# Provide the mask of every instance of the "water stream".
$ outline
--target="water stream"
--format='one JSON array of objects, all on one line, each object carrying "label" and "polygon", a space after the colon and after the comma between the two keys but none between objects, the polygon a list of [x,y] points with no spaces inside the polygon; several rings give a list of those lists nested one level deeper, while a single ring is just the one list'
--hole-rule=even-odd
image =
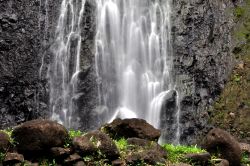
[{"label": "water stream", "polygon": [[[180,135],[180,130],[179,121],[180,111],[178,95],[175,91],[175,87],[172,75],[172,65],[173,61],[172,57],[171,28],[171,4],[169,0],[96,0],[96,29],[95,46],[96,50],[95,57],[96,73],[97,77],[99,105],[97,107],[101,110],[105,109],[105,115],[101,115],[104,122],[110,122],[117,118],[141,118],[146,120],[156,128],[162,129],[162,114],[168,112],[164,105],[172,96],[175,97],[174,111],[170,117],[174,117],[174,124],[170,128],[177,131],[173,136],[178,143]],[[81,25],[85,4],[85,0],[63,0],[61,6],[60,15],[56,31],[56,35],[55,44],[53,48],[54,58],[50,66],[50,102],[52,113],[52,119],[56,120],[70,128],[75,109],[74,103],[72,100],[76,88],[77,75],[80,71],[81,33]],[[172,122],[172,119],[168,121]]]},{"label": "water stream", "polygon": [[50,84],[50,104],[52,112],[52,119],[57,121],[63,124],[70,129],[72,123],[71,119],[74,112],[74,104],[72,100],[76,89],[76,78],[77,74],[80,70],[80,59],[81,41],[82,37],[81,36],[82,20],[85,4],[85,0],[63,0],[61,6],[60,14],[55,34],[56,37],[55,42],[53,49],[54,57],[53,61],[50,66],[49,70]]},{"label": "water stream", "polygon": [[141,118],[145,119],[155,127],[160,129],[160,121],[162,106],[165,98],[174,87],[171,74],[172,64],[171,29],[171,7],[170,0],[116,0],[96,0],[97,4],[97,24],[96,47],[96,66],[99,83],[99,99],[100,105],[105,105],[109,110],[109,114],[106,121],[111,121],[116,118]]}]

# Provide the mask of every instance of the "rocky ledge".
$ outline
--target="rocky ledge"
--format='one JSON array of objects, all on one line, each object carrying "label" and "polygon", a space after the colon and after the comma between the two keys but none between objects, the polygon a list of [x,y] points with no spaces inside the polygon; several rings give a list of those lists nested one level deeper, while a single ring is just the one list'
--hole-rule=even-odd
[{"label": "rocky ledge", "polygon": [[[16,127],[11,131],[0,131],[0,165],[33,165],[74,165],[78,166],[93,165],[114,165],[118,166],[135,165],[169,165],[176,166],[192,164],[197,165],[216,165],[216,163],[222,165],[231,165],[236,166],[241,165],[241,153],[250,154],[250,145],[245,143],[240,143],[227,132],[220,129],[212,129],[204,139],[203,146],[207,152],[186,154],[182,156],[182,161],[188,163],[178,164],[172,163],[170,159],[172,154],[156,142],[160,136],[160,131],[154,128],[144,120],[138,119],[115,119],[112,123],[103,125],[99,130],[92,131],[87,133],[83,133],[79,131],[67,131],[65,127],[55,122],[47,120],[35,120],[26,122]],[[212,160],[211,157],[214,152],[219,153],[221,159]]]}]

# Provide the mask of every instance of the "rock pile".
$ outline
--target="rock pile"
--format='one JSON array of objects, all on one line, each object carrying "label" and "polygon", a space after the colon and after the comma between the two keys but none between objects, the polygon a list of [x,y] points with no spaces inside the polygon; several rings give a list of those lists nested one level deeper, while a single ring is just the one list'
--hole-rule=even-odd
[{"label": "rock pile", "polygon": [[[110,164],[115,166],[138,165],[156,165],[160,163],[164,165],[169,164],[167,151],[156,142],[160,136],[160,132],[145,121],[138,119],[115,119],[112,123],[103,125],[100,129],[76,136],[71,137],[65,127],[55,122],[47,120],[35,120],[24,123],[14,128],[10,139],[8,134],[0,131],[0,165],[7,166],[15,166],[24,164],[33,166],[40,165],[49,165],[46,161],[52,161],[58,165],[80,166],[91,165],[101,165]],[[249,152],[250,145],[243,143],[239,143],[226,131],[219,129],[212,129],[207,135],[204,142],[204,148],[208,151],[200,154],[186,154],[183,158],[183,162],[191,161],[192,164],[202,166],[209,166],[212,162],[210,153],[219,152],[220,157],[214,165],[227,166],[236,166],[241,165],[241,152]],[[125,140],[124,150],[118,143],[119,140]],[[188,165],[180,163],[176,165]]]},{"label": "rock pile", "polygon": [[[160,135],[160,131],[154,128],[143,120],[137,119],[126,119],[124,120],[118,119],[110,124],[105,125],[99,130],[93,131],[81,136],[77,136],[71,139],[65,127],[55,122],[47,120],[34,120],[26,122],[15,128],[12,133],[12,139],[14,140],[15,146],[10,146],[10,139],[8,135],[3,132],[0,133],[0,151],[5,153],[3,165],[17,165],[23,163],[30,163],[27,165],[40,165],[39,161],[41,158],[53,160],[59,165],[78,165],[76,166],[93,165],[107,163],[115,165],[123,165],[129,164],[134,165],[143,161],[144,162],[149,164],[164,163],[167,157],[166,151],[156,142]],[[114,138],[118,138],[127,138],[127,143],[132,145],[127,149],[131,152],[122,160],[120,159],[121,155],[113,139]]]}]

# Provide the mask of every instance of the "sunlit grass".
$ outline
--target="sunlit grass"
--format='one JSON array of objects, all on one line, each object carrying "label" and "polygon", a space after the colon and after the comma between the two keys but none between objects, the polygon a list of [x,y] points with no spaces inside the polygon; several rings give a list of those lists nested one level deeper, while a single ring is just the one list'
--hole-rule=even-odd
[{"label": "sunlit grass", "polygon": [[164,147],[163,148],[167,151],[168,155],[168,160],[172,163],[176,163],[181,162],[183,158],[186,154],[195,153],[201,153],[206,152],[206,151],[198,147],[194,146],[175,145],[171,144],[166,144],[162,146]]}]

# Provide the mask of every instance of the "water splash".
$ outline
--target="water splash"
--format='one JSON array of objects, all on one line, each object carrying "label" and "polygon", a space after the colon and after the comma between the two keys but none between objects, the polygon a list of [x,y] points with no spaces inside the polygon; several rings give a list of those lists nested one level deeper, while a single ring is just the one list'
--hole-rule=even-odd
[{"label": "water splash", "polygon": [[72,117],[75,105],[72,100],[77,87],[77,75],[80,70],[80,55],[82,38],[81,36],[82,20],[85,4],[85,0],[63,0],[61,6],[60,14],[55,34],[55,44],[53,48],[54,57],[52,62],[49,68],[50,88],[50,105],[52,112],[52,119],[57,121],[63,124],[67,127],[71,127],[72,123]]},{"label": "water splash", "polygon": [[123,118],[132,117],[136,117],[145,119],[157,128],[160,128],[160,117],[165,96],[168,94],[169,90],[174,88],[173,80],[171,75],[172,65],[171,28],[171,5],[170,0],[157,0],[153,1],[149,0],[96,0],[97,4],[97,24],[96,47],[96,67],[99,89],[98,87],[100,105],[105,105],[108,109],[109,115],[106,121],[112,120],[118,117]]}]

